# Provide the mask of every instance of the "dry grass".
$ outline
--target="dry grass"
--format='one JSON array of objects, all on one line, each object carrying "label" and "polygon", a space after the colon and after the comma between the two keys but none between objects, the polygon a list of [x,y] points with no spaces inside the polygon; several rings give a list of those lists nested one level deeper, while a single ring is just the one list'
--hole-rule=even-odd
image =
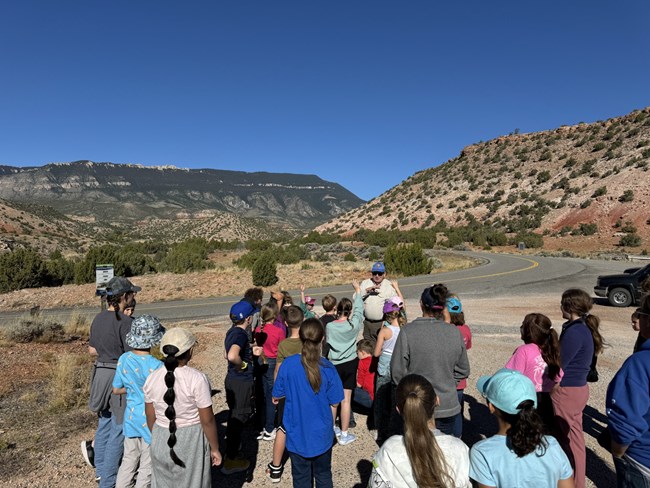
[{"label": "dry grass", "polygon": [[89,379],[88,375],[89,367],[89,360],[87,355],[75,354],[70,354],[57,357],[55,365],[52,369],[51,382],[50,381],[51,392],[49,406],[52,410],[66,410],[71,408],[75,408],[87,403],[89,395]]},{"label": "dry grass", "polygon": [[75,311],[64,326],[64,331],[68,336],[82,338],[80,339],[86,340],[89,338],[90,330],[90,321],[87,315],[83,314],[79,312]]}]

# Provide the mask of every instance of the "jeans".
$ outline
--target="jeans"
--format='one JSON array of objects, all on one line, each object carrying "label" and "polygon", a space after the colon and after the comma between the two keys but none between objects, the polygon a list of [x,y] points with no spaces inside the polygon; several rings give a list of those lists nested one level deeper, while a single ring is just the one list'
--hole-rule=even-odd
[{"label": "jeans", "polygon": [[289,456],[292,464],[291,466],[293,482],[293,488],[312,488],[314,479],[316,488],[333,488],[333,484],[331,468],[331,463],[332,449],[330,448],[324,454],[310,458],[306,458],[294,452],[289,452]]},{"label": "jeans", "polygon": [[[459,413],[453,416],[442,418],[435,418],[436,428],[445,434],[460,438],[461,432],[458,432],[457,419],[459,416],[462,420],[462,415]],[[462,421],[461,423],[461,430],[462,428]]]},{"label": "jeans", "polygon": [[357,404],[362,407],[369,410],[372,409],[373,401],[368,392],[362,388],[356,387],[353,392],[352,403]]},{"label": "jeans", "polygon": [[643,473],[637,465],[637,463],[627,456],[623,456],[622,458],[613,457],[614,461],[617,479],[617,488],[650,488],[650,478]]},{"label": "jeans", "polygon": [[456,420],[454,428],[454,432],[457,432],[458,434],[456,437],[460,438],[462,435],[463,424],[464,410],[464,390],[457,390],[458,399],[461,409],[460,414],[456,416]]},{"label": "jeans", "polygon": [[120,463],[122,457],[124,436],[122,430],[122,424],[118,424],[114,419],[109,409],[99,412],[98,426],[95,436],[95,443],[94,447],[95,453],[96,476],[101,477],[99,485],[100,488],[114,488]]},{"label": "jeans", "polygon": [[275,406],[272,401],[272,392],[274,381],[274,375],[276,364],[276,358],[267,358],[266,370],[264,370],[262,378],[264,397],[264,410],[265,414],[264,419],[264,429],[268,432],[272,432],[275,427]]}]

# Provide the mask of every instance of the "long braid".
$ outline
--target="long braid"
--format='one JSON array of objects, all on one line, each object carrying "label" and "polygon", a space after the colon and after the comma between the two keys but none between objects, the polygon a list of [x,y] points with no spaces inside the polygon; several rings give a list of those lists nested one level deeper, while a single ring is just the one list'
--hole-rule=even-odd
[{"label": "long braid", "polygon": [[177,428],[175,420],[176,414],[174,406],[175,396],[174,386],[175,382],[174,370],[178,367],[178,359],[175,355],[180,351],[175,345],[164,345],[163,352],[166,356],[164,362],[167,372],[165,376],[165,384],[168,388],[163,398],[165,402],[168,406],[165,411],[165,415],[169,421],[169,430],[170,434],[167,443],[170,448],[170,455],[175,464],[185,468],[185,463],[179,458],[173,449],[176,443],[176,432]]}]

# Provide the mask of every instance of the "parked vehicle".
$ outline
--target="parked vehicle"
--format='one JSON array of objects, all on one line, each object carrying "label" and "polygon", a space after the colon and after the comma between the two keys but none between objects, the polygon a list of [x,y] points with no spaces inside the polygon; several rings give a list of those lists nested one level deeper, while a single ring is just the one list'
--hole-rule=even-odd
[{"label": "parked vehicle", "polygon": [[631,268],[626,270],[621,274],[599,276],[594,291],[597,296],[602,297],[606,297],[611,305],[618,307],[626,307],[638,303],[642,295],[641,285],[645,280],[650,278],[650,263],[644,267],[640,268]]}]

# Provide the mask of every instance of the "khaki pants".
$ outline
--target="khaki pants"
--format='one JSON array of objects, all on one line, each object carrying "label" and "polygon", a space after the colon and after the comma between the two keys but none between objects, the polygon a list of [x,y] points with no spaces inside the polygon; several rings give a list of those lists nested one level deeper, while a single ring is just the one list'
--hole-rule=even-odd
[{"label": "khaki pants", "polygon": [[[151,483],[151,467],[150,446],[141,438],[124,438],[124,451],[121,464],[118,473],[116,481],[116,488],[125,488],[134,486],[137,488],[149,487]],[[133,480],[137,477],[135,485],[133,485]]]}]

